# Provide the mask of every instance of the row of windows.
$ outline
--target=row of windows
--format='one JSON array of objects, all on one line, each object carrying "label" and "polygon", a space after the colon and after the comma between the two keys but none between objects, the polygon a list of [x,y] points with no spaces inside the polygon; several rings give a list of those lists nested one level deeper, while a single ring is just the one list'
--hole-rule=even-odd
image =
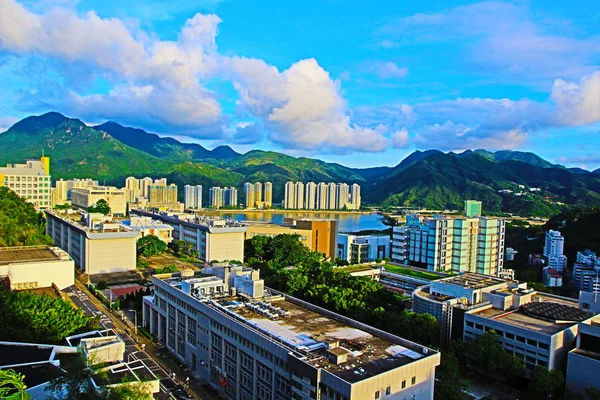
[{"label": "row of windows", "polygon": [[504,332],[498,329],[488,327],[484,327],[483,325],[475,323],[471,321],[466,321],[465,323],[467,327],[473,328],[480,331],[485,332],[493,330],[499,337],[504,338],[510,340],[516,340],[517,342],[524,343],[531,346],[538,347],[545,350],[549,350],[549,345],[545,343],[537,341],[533,339],[527,338],[508,332]]}]

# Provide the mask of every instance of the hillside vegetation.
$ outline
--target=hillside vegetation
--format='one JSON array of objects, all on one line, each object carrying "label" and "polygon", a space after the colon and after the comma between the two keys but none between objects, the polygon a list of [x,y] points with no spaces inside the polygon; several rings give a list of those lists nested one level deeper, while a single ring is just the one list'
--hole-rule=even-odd
[{"label": "hillside vegetation", "polygon": [[13,246],[52,244],[52,239],[45,234],[45,222],[43,216],[35,211],[34,207],[9,189],[5,187],[0,187],[0,247]]}]

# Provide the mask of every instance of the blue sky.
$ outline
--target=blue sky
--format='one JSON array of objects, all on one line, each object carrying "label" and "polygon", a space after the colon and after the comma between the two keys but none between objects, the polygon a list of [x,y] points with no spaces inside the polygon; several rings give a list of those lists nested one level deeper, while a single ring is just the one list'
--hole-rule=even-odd
[{"label": "blue sky", "polygon": [[580,6],[557,1],[481,2],[436,1],[414,2],[376,0],[371,2],[331,0],[293,2],[224,0],[173,1],[59,0],[26,1],[0,0],[0,132],[24,116],[55,110],[92,124],[110,120],[211,147],[227,143],[240,152],[256,148],[319,158],[352,166],[394,165],[415,149],[437,148],[448,152],[477,148],[533,151],[553,162],[593,169],[600,167],[600,18],[600,2],[592,1]]}]

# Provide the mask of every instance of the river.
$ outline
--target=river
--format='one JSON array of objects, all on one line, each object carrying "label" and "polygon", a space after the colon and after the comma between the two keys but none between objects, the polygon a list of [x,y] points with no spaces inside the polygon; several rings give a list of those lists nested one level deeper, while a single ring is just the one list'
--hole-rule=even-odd
[{"label": "river", "polygon": [[289,217],[298,219],[302,218],[323,219],[334,219],[338,220],[338,232],[353,232],[363,230],[381,230],[390,228],[382,223],[383,216],[378,214],[345,213],[325,212],[308,212],[310,213],[296,212],[291,213],[283,212],[250,212],[238,213],[234,212],[228,213],[226,212],[219,215],[241,221],[260,221],[268,223],[283,224],[285,218]]}]

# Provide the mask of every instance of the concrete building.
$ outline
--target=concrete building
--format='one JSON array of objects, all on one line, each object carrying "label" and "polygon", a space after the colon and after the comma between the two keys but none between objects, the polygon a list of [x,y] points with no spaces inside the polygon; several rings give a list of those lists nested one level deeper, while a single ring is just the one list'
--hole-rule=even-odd
[{"label": "concrete building", "polygon": [[50,161],[49,157],[42,157],[38,160],[27,160],[25,164],[7,164],[6,167],[0,167],[0,186],[7,187],[33,205],[37,211],[51,208],[52,204],[52,196],[51,192],[52,184],[50,172]]},{"label": "concrete building", "polygon": [[245,236],[245,239],[251,239],[252,237],[259,236],[275,237],[281,234],[295,234],[299,236],[299,239],[302,244],[314,251],[317,249],[312,248],[313,243],[312,238],[312,230],[308,229],[299,229],[298,227],[291,225],[286,225],[270,224],[259,222],[245,222],[248,226]]},{"label": "concrete building", "polygon": [[579,291],[579,307],[583,310],[588,311],[594,314],[600,314],[600,290],[592,291]]},{"label": "concrete building", "polygon": [[378,259],[383,259],[390,256],[390,236],[386,234],[356,235],[349,233],[339,233],[337,241],[337,252],[336,257],[353,264],[368,262],[372,262]]},{"label": "concrete building", "polygon": [[99,214],[90,214],[81,212],[69,213],[62,213],[46,210],[46,233],[53,238],[54,244],[63,249],[72,257],[76,266],[89,275],[136,270],[136,242],[141,232],[112,221],[112,217]]},{"label": "concrete building", "polygon": [[323,182],[321,182],[317,185],[316,200],[316,209],[324,210],[328,209],[329,204],[327,199],[328,197],[328,185]]},{"label": "concrete building", "polygon": [[518,251],[512,248],[508,247],[505,251],[505,261],[514,261],[516,254],[518,254]]},{"label": "concrete building", "polygon": [[71,195],[72,189],[77,188],[87,188],[96,186],[100,186],[97,180],[93,180],[88,178],[89,179],[77,179],[65,180],[61,179],[54,182],[55,186],[55,196],[53,200],[55,205],[64,204],[71,200]]},{"label": "concrete building", "polygon": [[348,184],[342,183],[338,185],[338,190],[337,188],[338,193],[337,206],[338,209],[351,209],[350,196],[350,189]]},{"label": "concrete building", "polygon": [[557,270],[553,268],[548,266],[543,268],[543,284],[547,287],[561,287],[563,283],[562,280],[562,276]]},{"label": "concrete building", "polygon": [[272,183],[270,182],[265,182],[264,189],[264,206],[265,208],[269,208],[272,206],[273,202],[273,190]]},{"label": "concrete building", "polygon": [[337,220],[329,220],[297,219],[287,218],[284,220],[286,225],[294,226],[298,229],[311,231],[312,242],[310,248],[322,254],[326,260],[334,260],[337,253],[337,246],[338,224]]},{"label": "concrete building", "polygon": [[220,187],[212,187],[209,192],[209,199],[210,207],[216,209],[218,209],[224,206],[223,189]]},{"label": "concrete building", "polygon": [[238,191],[236,188],[232,187],[228,188],[226,187],[223,191],[223,204],[224,206],[233,207],[237,207],[238,203]]},{"label": "concrete building", "polygon": [[476,218],[451,218],[437,215],[430,219],[425,219],[418,215],[408,215],[406,226],[400,227],[394,227],[392,238],[392,261],[401,264],[408,264],[433,271],[472,272],[490,275],[496,275],[503,270],[504,260],[505,221],[501,219],[480,217]]},{"label": "concrete building", "polygon": [[244,243],[245,233],[248,229],[247,225],[241,223],[234,220],[215,217],[207,217],[183,213],[154,213],[138,210],[132,210],[133,214],[152,218],[173,227],[173,239],[187,241],[194,245],[200,259],[209,262],[215,260],[221,261],[226,260],[244,260]]},{"label": "concrete building", "polygon": [[120,223],[124,228],[137,231],[140,233],[140,238],[148,235],[152,235],[157,237],[168,244],[173,241],[173,237],[172,233],[174,228],[172,226],[153,219],[149,217],[132,215],[128,220],[121,221]]},{"label": "concrete building", "polygon": [[466,217],[468,218],[477,217],[481,216],[482,212],[482,204],[480,201],[470,200],[465,200],[464,203],[464,212]]},{"label": "concrete building", "polygon": [[195,186],[189,185],[185,185],[184,190],[184,205],[185,209],[202,209],[202,185],[196,185]]},{"label": "concrete building", "polygon": [[251,183],[247,182],[244,185],[244,204],[245,208],[253,208],[256,206],[255,189],[255,185]]},{"label": "concrete building", "polygon": [[561,369],[565,367],[568,352],[573,344],[578,331],[578,323],[590,319],[592,314],[579,309],[576,301],[570,299],[535,291],[527,287],[527,284],[478,274],[465,273],[460,275],[435,281],[426,286],[416,289],[413,294],[413,310],[420,313],[425,312],[432,314],[440,321],[442,345],[446,345],[452,339],[462,338],[467,343],[482,333],[493,329],[498,335],[502,346],[510,354],[523,360],[528,371],[541,367],[548,369]]},{"label": "concrete building", "polygon": [[168,185],[160,183],[162,184],[156,184],[148,186],[148,202],[153,204],[170,203],[178,203],[178,189],[177,185],[173,184]]},{"label": "concrete building", "polygon": [[329,209],[334,210],[338,208],[338,196],[337,185],[333,182],[328,184],[327,197],[327,209]]},{"label": "concrete building", "polygon": [[22,247],[0,247],[0,280],[6,280],[7,286],[11,290],[46,288],[54,286],[61,290],[74,284],[75,268],[73,259],[64,251],[58,247],[36,246],[24,246]]},{"label": "concrete building", "polygon": [[263,201],[263,184],[260,182],[256,182],[254,185],[255,200],[256,204],[262,203]]},{"label": "concrete building", "polygon": [[594,292],[600,291],[600,258],[593,252],[588,249],[584,251],[577,252],[576,261],[573,266],[572,278],[571,283],[573,286],[578,287],[581,291]]},{"label": "concrete building", "polygon": [[99,200],[103,199],[107,202],[113,215],[125,216],[127,212],[127,204],[126,193],[124,189],[119,189],[115,187],[107,186],[92,186],[94,187],[80,188],[73,188],[71,192],[71,200],[73,208],[77,209],[86,210],[91,206],[95,206]]},{"label": "concrete building", "polygon": [[598,378],[600,375],[600,317],[596,317],[579,323],[576,348],[570,351],[568,355],[566,378],[566,388],[585,397],[586,399],[586,389],[593,388],[600,390],[600,381]]},{"label": "concrete building", "polygon": [[359,210],[361,207],[361,187],[357,184],[356,183],[351,186],[351,201],[352,209],[355,210]]},{"label": "concrete building", "polygon": [[545,235],[545,244],[543,254],[547,260],[547,266],[555,269],[559,272],[564,272],[567,265],[567,258],[564,254],[564,239],[559,231],[548,230]]},{"label": "concrete building", "polygon": [[295,399],[347,400],[380,399],[433,399],[435,367],[439,364],[440,356],[438,352],[409,341],[264,287],[257,273],[242,267],[222,266],[219,274],[214,267],[210,274],[164,279],[153,277],[155,288],[154,296],[145,296],[143,304],[143,320],[151,333],[165,342],[167,348],[197,376],[210,383],[224,398],[245,400],[258,399],[288,400]]},{"label": "concrete building", "polygon": [[313,210],[316,209],[317,205],[317,185],[313,182],[308,182],[306,185],[305,208],[309,210]]},{"label": "concrete building", "polygon": [[304,183],[300,182],[296,182],[294,185],[295,198],[294,202],[295,204],[295,208],[299,209],[303,209],[305,208],[304,201]]}]

